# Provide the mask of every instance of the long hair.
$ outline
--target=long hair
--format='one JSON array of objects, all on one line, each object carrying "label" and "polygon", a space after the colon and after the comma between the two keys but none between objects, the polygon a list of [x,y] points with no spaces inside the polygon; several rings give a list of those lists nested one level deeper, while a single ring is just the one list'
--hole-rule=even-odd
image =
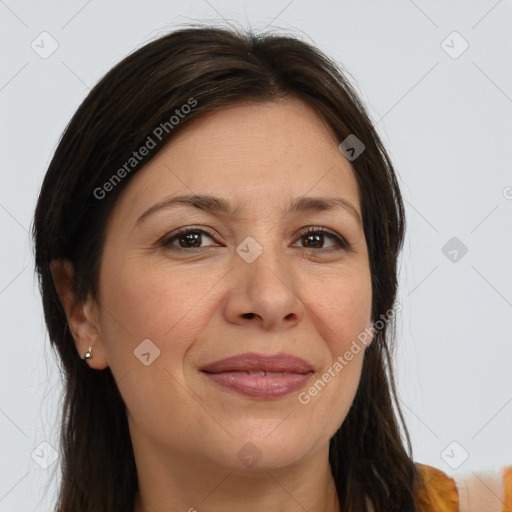
[{"label": "long hair", "polygon": [[[204,26],[190,26],[159,37],[130,54],[103,76],[76,111],[61,137],[42,184],[32,229],[35,245],[35,259],[47,328],[52,347],[58,351],[64,377],[65,394],[62,414],[60,448],[62,475],[56,512],[125,512],[132,509],[138,486],[136,469],[124,404],[110,369],[92,370],[79,357],[49,270],[51,260],[64,258],[74,265],[73,290],[78,300],[97,296],[99,273],[107,219],[120,193],[138,170],[194,118],[243,102],[269,102],[288,97],[300,98],[315,110],[328,124],[340,142],[353,134],[365,144],[365,150],[351,162],[358,185],[372,280],[372,317],[375,322],[395,306],[397,287],[397,260],[404,238],[404,208],[393,165],[355,89],[335,62],[309,43],[292,36]],[[421,483],[412,456],[411,444],[397,398],[392,367],[394,324],[388,321],[375,335],[365,354],[359,386],[348,415],[330,441],[329,459],[342,510],[347,512],[388,511],[416,511],[415,490]],[[150,136],[156,147],[133,163],[133,152],[146,143]]]}]

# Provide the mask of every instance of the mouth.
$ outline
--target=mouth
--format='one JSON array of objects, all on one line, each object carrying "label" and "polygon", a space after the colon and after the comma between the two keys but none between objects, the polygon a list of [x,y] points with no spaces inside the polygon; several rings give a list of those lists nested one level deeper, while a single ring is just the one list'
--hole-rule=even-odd
[{"label": "mouth", "polygon": [[217,361],[201,368],[202,373],[212,381],[223,388],[243,396],[255,399],[266,400],[276,399],[289,394],[302,388],[314,373],[312,366],[306,360],[287,354],[280,354],[269,356],[251,353],[241,355]]}]

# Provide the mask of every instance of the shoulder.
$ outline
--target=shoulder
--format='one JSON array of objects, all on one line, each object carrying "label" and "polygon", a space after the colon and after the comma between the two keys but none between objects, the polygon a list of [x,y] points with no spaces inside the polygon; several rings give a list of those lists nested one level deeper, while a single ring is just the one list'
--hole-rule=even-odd
[{"label": "shoulder", "polygon": [[442,471],[432,466],[416,463],[417,470],[420,477],[420,481],[416,491],[416,499],[421,512],[459,512],[459,496],[456,481]]},{"label": "shoulder", "polygon": [[483,512],[512,512],[512,466],[504,467],[500,472],[493,474],[478,474],[473,471],[470,477],[458,479],[451,478],[439,469],[428,465],[416,463],[416,467],[421,478],[416,491],[417,501],[421,512]]}]

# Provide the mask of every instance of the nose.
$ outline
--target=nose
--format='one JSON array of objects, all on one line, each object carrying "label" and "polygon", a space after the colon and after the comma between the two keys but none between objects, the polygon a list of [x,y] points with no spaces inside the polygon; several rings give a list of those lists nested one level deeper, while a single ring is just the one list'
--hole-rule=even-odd
[{"label": "nose", "polygon": [[265,330],[284,330],[299,324],[304,314],[304,305],[300,297],[298,288],[300,281],[285,260],[279,256],[278,250],[266,249],[251,263],[246,262],[236,253],[234,271],[230,273],[230,286],[225,307],[225,317],[231,323],[245,325],[250,322]]}]

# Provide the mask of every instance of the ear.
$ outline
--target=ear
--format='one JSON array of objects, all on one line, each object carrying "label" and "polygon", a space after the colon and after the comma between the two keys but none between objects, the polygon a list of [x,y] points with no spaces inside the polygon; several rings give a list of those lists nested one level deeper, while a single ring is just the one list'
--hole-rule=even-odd
[{"label": "ear", "polygon": [[108,367],[108,360],[106,356],[105,346],[101,336],[101,326],[99,322],[99,315],[97,303],[89,296],[85,302],[77,300],[72,290],[73,276],[73,266],[71,262],[63,259],[51,261],[50,268],[55,286],[65,313],[70,331],[75,341],[75,345],[80,358],[84,359],[85,353],[92,347],[93,356],[87,360],[88,365],[92,368],[100,370]]}]

